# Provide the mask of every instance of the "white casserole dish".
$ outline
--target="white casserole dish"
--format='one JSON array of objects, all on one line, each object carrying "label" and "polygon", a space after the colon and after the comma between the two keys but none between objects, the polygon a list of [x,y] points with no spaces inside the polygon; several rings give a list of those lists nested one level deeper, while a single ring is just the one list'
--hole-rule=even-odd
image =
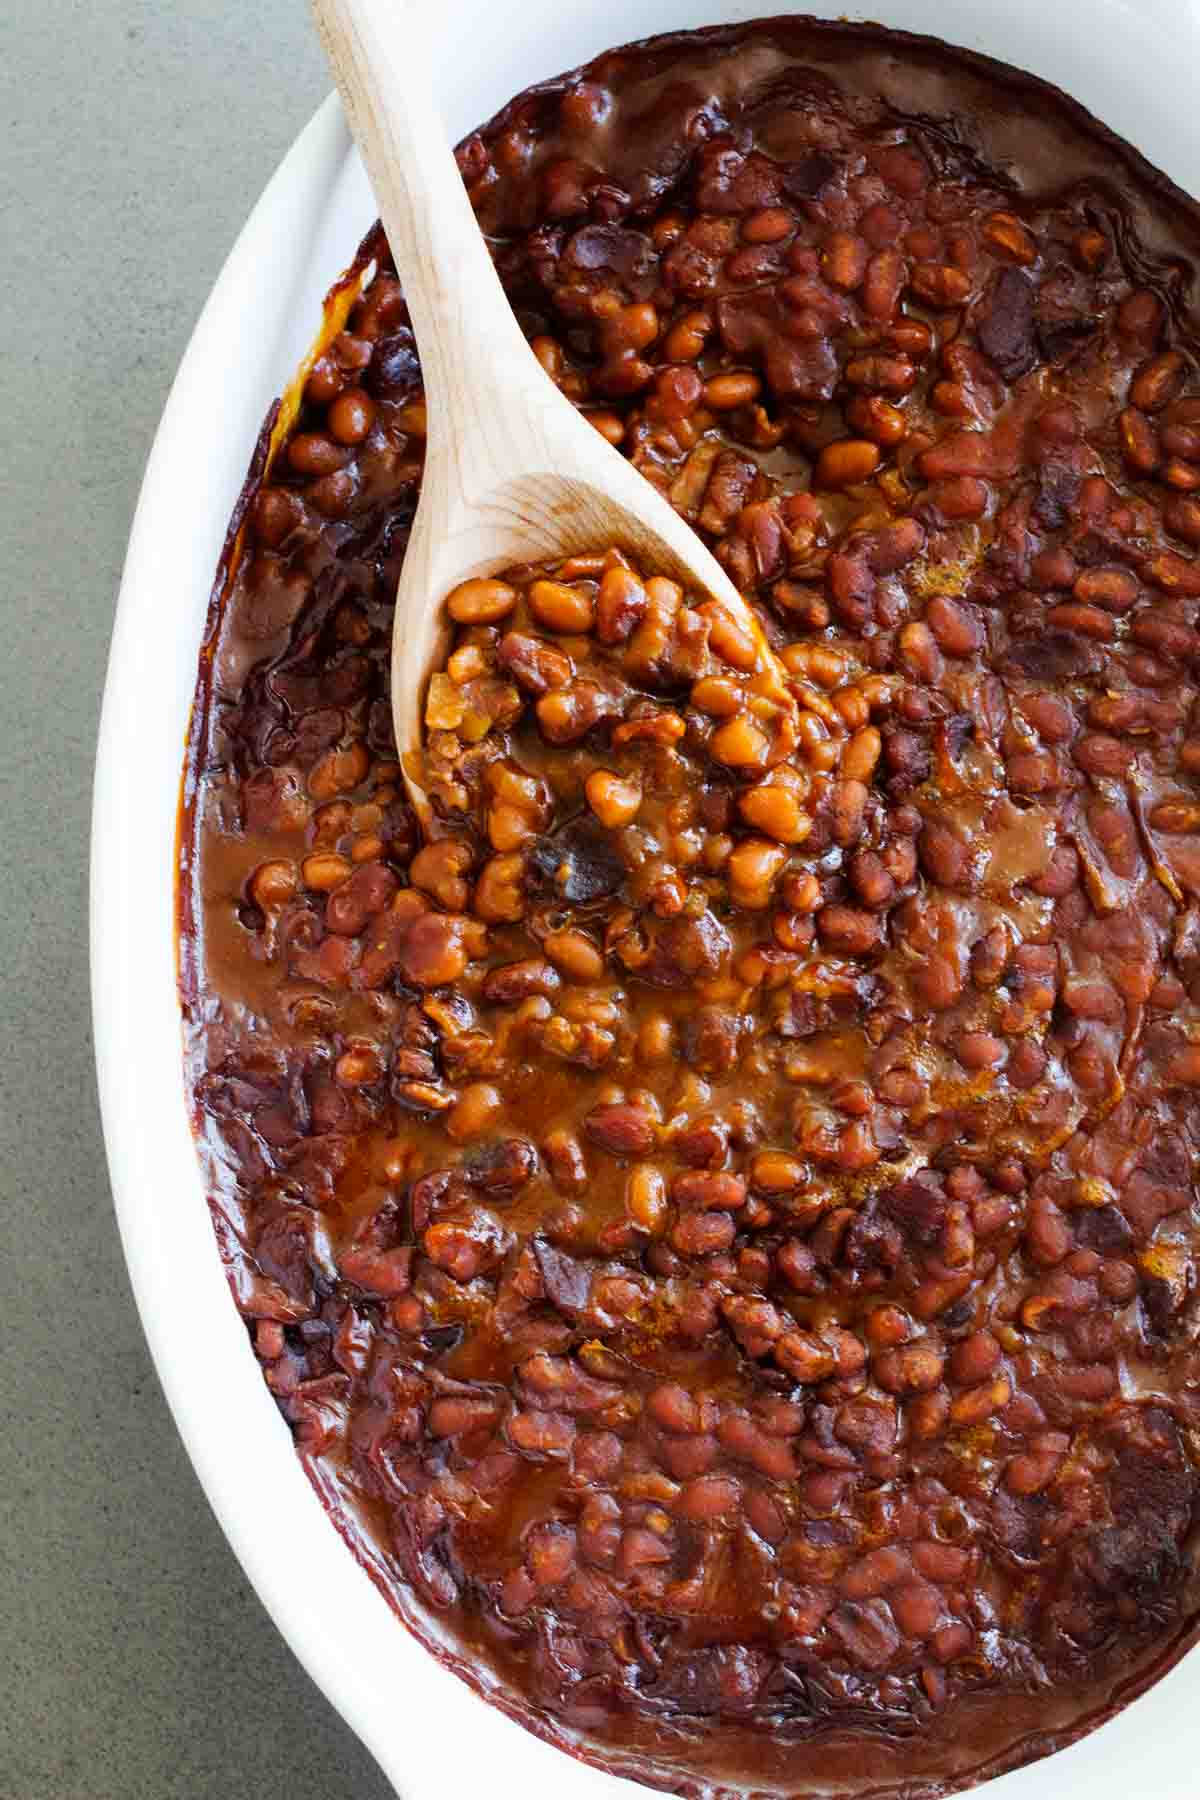
[{"label": "white casserole dish", "polygon": [[[161,420],[132,530],[114,630],[98,751],[92,841],[93,998],[98,1079],[113,1190],[134,1290],[159,1375],[202,1484],[246,1572],[299,1658],[374,1754],[404,1800],[447,1800],[486,1791],[614,1800],[646,1791],[568,1759],[486,1705],[412,1639],[334,1531],[304,1475],[228,1294],[203,1195],[185,1101],[175,969],[174,854],[179,777],[203,623],[224,534],[265,409],[289,379],[318,325],[321,298],[375,215],[365,180],[332,97],[301,134],[252,213],[198,323]],[[1200,142],[1193,125],[1200,20],[1186,0],[882,0],[865,14],[990,53],[1060,84],[1192,193],[1200,193]],[[428,24],[446,128],[457,138],[522,89],[615,44],[661,31],[798,10],[843,17],[840,5],[779,6],[760,0],[585,0],[569,7],[533,0],[513,9],[476,0],[443,0]],[[1052,1759],[985,1785],[989,1800],[1054,1795],[1059,1800],[1117,1800],[1130,1792],[1177,1800],[1196,1794],[1200,1749],[1200,1650],[1195,1650],[1152,1690],[1096,1733]]]}]

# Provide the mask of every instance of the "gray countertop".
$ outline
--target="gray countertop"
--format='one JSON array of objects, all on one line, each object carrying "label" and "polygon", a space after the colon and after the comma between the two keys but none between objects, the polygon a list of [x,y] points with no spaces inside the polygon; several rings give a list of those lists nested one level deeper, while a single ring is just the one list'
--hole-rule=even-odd
[{"label": "gray countertop", "polygon": [[111,620],[128,526],[154,427],[195,318],[239,227],[282,153],[328,87],[302,0],[16,0],[0,10],[0,421],[0,630],[0,982],[0,1764],[0,1800],[386,1800],[391,1791],[365,1752],[302,1672],[254,1597],[215,1523],[175,1434],[142,1341],[115,1232],[94,1096],[87,992],[86,855],[94,736]]}]

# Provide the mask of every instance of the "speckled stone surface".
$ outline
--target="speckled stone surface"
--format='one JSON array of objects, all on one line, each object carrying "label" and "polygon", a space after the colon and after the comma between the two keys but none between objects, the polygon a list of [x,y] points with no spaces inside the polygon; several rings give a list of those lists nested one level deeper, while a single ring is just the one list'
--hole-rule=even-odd
[{"label": "speckled stone surface", "polygon": [[130,1296],[112,1213],[94,1098],[86,972],[86,855],[94,736],[116,588],[141,472],[174,369],[228,247],[273,168],[328,86],[301,0],[15,0],[0,9],[0,632],[0,1346],[0,1800],[386,1800],[393,1790],[294,1660],[245,1582],[189,1467],[155,1380]]}]

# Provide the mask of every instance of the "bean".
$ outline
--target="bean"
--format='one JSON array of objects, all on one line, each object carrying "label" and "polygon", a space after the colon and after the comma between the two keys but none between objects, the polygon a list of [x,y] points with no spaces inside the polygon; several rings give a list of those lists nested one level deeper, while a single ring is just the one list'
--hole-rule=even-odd
[{"label": "bean", "polygon": [[639,577],[621,564],[604,571],[597,592],[595,606],[597,636],[602,643],[612,645],[625,642],[646,614],[648,599],[645,587]]},{"label": "bean", "polygon": [[305,433],[291,439],[287,453],[289,465],[299,474],[317,477],[327,476],[342,469],[349,455],[346,447],[319,433]]},{"label": "bean", "polygon": [[833,231],[827,239],[821,254],[822,273],[829,284],[844,291],[852,291],[862,284],[868,266],[869,250],[863,240],[846,231]]},{"label": "bean", "polygon": [[607,770],[596,770],[586,779],[585,790],[589,806],[602,825],[609,829],[617,829],[631,823],[638,813],[642,803],[642,787],[636,780],[624,779]]},{"label": "bean", "polygon": [[685,314],[669,328],[663,342],[663,353],[667,361],[673,363],[695,361],[702,353],[706,342],[713,329],[713,321],[710,314],[702,310],[693,310]]},{"label": "bean", "polygon": [[873,1360],[873,1372],[879,1386],[889,1393],[927,1393],[937,1388],[942,1380],[944,1361],[942,1353],[932,1343],[918,1342],[882,1352]]},{"label": "bean", "polygon": [[867,265],[862,291],[862,302],[864,310],[871,319],[887,322],[894,318],[906,275],[906,265],[902,254],[896,249],[884,246],[877,249]]},{"label": "bean", "polygon": [[706,406],[717,412],[730,411],[750,404],[760,396],[762,384],[758,376],[749,371],[736,371],[711,377],[704,385],[703,398]]},{"label": "bean", "polygon": [[272,548],[278,548],[298,526],[303,516],[303,507],[298,495],[287,489],[271,485],[264,485],[254,499],[253,522],[255,533],[261,542]]},{"label": "bean", "polygon": [[308,782],[309,791],[316,799],[325,800],[337,795],[350,792],[362,784],[370,768],[370,754],[363,743],[357,743],[346,748],[328,751],[314,763]]},{"label": "bean", "polygon": [[847,422],[859,435],[884,449],[893,448],[902,443],[908,434],[909,428],[905,415],[899,408],[875,394],[857,394],[848,401],[845,409]]},{"label": "bean", "polygon": [[1086,773],[1097,776],[1122,777],[1127,773],[1136,753],[1136,747],[1104,733],[1087,733],[1078,740],[1074,747],[1074,759]]},{"label": "bean", "polygon": [[330,434],[340,445],[357,446],[368,436],[375,421],[376,407],[370,395],[360,388],[345,389],[335,400],[328,411],[327,422]]},{"label": "bean", "polygon": [[353,873],[353,866],[348,859],[335,853],[316,853],[305,858],[301,865],[301,875],[305,886],[316,892],[330,893],[341,885]]},{"label": "bean", "polygon": [[248,885],[250,894],[255,903],[265,911],[283,906],[296,895],[299,885],[295,866],[292,862],[275,860],[258,865]]},{"label": "bean", "polygon": [[950,1396],[943,1388],[931,1392],[918,1394],[906,1403],[906,1417],[910,1435],[919,1442],[935,1442],[944,1435],[949,1421]]},{"label": "bean", "polygon": [[971,281],[965,273],[951,265],[932,262],[923,262],[915,265],[910,272],[909,283],[914,293],[928,304],[939,307],[959,306],[971,293]]},{"label": "bean", "polygon": [[625,1192],[625,1206],[630,1218],[637,1227],[656,1238],[666,1229],[668,1214],[666,1183],[661,1171],[651,1164],[637,1163],[629,1170]]},{"label": "bean", "polygon": [[983,647],[984,635],[981,621],[968,606],[948,596],[934,596],[929,602],[926,613],[926,624],[937,645],[945,654],[960,658],[975,654]]},{"label": "bean", "polygon": [[871,354],[853,359],[845,365],[844,377],[852,387],[862,388],[870,392],[902,397],[910,391],[916,382],[916,368],[906,356],[888,356]]},{"label": "bean", "polygon": [[[739,810],[747,823],[781,843],[794,844],[802,842],[812,830],[812,818],[801,806],[798,794],[781,782],[765,782],[747,790],[739,797]],[[731,879],[735,878],[731,867]]]},{"label": "bean", "polygon": [[966,1390],[954,1397],[950,1407],[950,1421],[959,1426],[972,1426],[981,1424],[995,1412],[1004,1408],[1012,1397],[1012,1386],[1006,1377],[1000,1377]]},{"label": "bean", "polygon": [[1153,427],[1144,414],[1132,407],[1126,409],[1119,415],[1118,428],[1121,445],[1126,462],[1137,474],[1148,475],[1157,468],[1160,458],[1160,451]]},{"label": "bean", "polygon": [[740,229],[742,237],[749,243],[776,243],[790,236],[795,229],[796,219],[789,210],[781,206],[767,206],[747,215],[743,218]]},{"label": "bean", "polygon": [[840,767],[843,777],[847,780],[869,782],[878,764],[882,748],[881,733],[874,726],[864,726],[852,734],[843,751]]},{"label": "bean", "polygon": [[876,1307],[866,1317],[866,1335],[872,1347],[878,1349],[889,1348],[905,1342],[915,1334],[912,1320],[903,1309],[889,1302]]},{"label": "bean", "polygon": [[603,953],[583,931],[568,929],[549,934],[542,943],[548,958],[569,980],[585,983],[594,983],[602,978],[605,967]]},{"label": "bean", "polygon": [[735,1239],[734,1221],[728,1214],[719,1212],[693,1212],[681,1217],[671,1229],[669,1242],[682,1256],[691,1257],[710,1255],[728,1249]]},{"label": "bean", "polygon": [[722,725],[714,732],[709,744],[710,752],[719,762],[736,769],[754,770],[764,768],[771,750],[770,741],[747,713],[740,713]]},{"label": "bean", "polygon": [[1072,603],[1066,603],[1049,609],[1046,622],[1055,628],[1104,642],[1111,641],[1116,635],[1116,626],[1112,616],[1098,608]]},{"label": "bean", "polygon": [[414,857],[408,873],[413,886],[430,894],[449,911],[458,912],[465,909],[470,893],[469,882],[465,879],[472,860],[469,846],[452,839],[443,839],[422,848]]},{"label": "bean", "polygon": [[1186,375],[1186,366],[1182,353],[1168,350],[1142,365],[1135,375],[1130,387],[1130,404],[1145,413],[1158,412],[1177,396],[1181,389]]},{"label": "bean", "polygon": [[922,621],[912,621],[902,627],[897,642],[899,658],[904,668],[917,680],[933,685],[940,681],[944,673],[944,666],[937,642],[929,625]]},{"label": "bean", "polygon": [[520,852],[509,852],[492,856],[485,864],[476,884],[473,897],[473,908],[478,917],[489,922],[514,923],[524,916],[526,902],[524,890],[525,862]]},{"label": "bean", "polygon": [[554,580],[538,579],[530,587],[526,596],[530,611],[538,624],[551,631],[573,635],[590,632],[595,621],[595,603],[592,594],[585,589]]},{"label": "bean", "polygon": [[814,486],[840,489],[868,481],[879,465],[880,453],[878,445],[869,439],[854,439],[846,438],[827,445],[819,453],[813,476]]},{"label": "bean", "polygon": [[503,580],[492,578],[476,578],[459,584],[449,595],[446,602],[447,612],[456,623],[468,625],[493,623],[509,615],[516,606],[517,594],[515,588]]},{"label": "bean", "polygon": [[625,421],[617,414],[607,409],[585,411],[584,416],[589,424],[608,442],[615,446],[619,446],[625,438],[626,432]]},{"label": "bean", "polygon": [[1200,500],[1181,496],[1170,500],[1164,508],[1163,517],[1166,528],[1193,546],[1200,545]]},{"label": "bean", "polygon": [[730,1475],[702,1476],[688,1483],[679,1496],[677,1507],[679,1515],[693,1523],[709,1523],[739,1510],[742,1490],[741,1483]]},{"label": "bean", "polygon": [[823,943],[830,947],[852,955],[868,955],[880,950],[882,943],[882,928],[879,918],[872,913],[840,905],[831,905],[822,908],[817,915],[817,929]]},{"label": "bean", "polygon": [[1083,570],[1074,581],[1073,590],[1076,599],[1085,605],[1102,608],[1114,614],[1126,613],[1137,599],[1139,591],[1137,581],[1127,570],[1111,567],[1100,567]]},{"label": "bean", "polygon": [[1008,260],[1022,266],[1028,266],[1037,260],[1037,245],[1027,229],[1012,213],[999,211],[991,214],[984,223],[981,236],[989,249]]}]

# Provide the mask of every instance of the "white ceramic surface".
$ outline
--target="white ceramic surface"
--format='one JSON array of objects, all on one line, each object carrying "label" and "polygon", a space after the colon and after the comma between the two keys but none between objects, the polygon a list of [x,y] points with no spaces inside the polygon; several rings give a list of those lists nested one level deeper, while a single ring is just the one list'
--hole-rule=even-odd
[{"label": "white ceramic surface", "polygon": [[[111,1179],[133,1286],[162,1383],[202,1484],[246,1572],[300,1659],[376,1756],[404,1800],[459,1800],[483,1794],[555,1795],[555,1800],[620,1800],[646,1791],[605,1776],[547,1747],[471,1694],[409,1636],[333,1531],[302,1473],[223,1280],[203,1196],[184,1100],[175,978],[173,884],[178,783],[201,632],[223,535],[263,415],[313,337],[322,297],[374,215],[365,181],[332,99],[302,133],[249,219],[201,317],[166,406],[134,519],[114,632],[102,718],[94,798],[91,917],[96,1057]],[[876,0],[859,15],[938,34],[1028,68],[1062,85],[1194,193],[1200,193],[1200,140],[1194,121],[1200,27],[1196,0]],[[654,32],[797,10],[844,17],[843,5],[777,6],[762,0],[523,0],[518,8],[483,0],[445,0],[426,11],[446,126],[460,136],[522,88],[612,45]],[[1180,1800],[1196,1795],[1200,1750],[1200,1649],[1145,1696],[1082,1744],[986,1787],[987,1800],[1122,1800],[1130,1793]]]}]

